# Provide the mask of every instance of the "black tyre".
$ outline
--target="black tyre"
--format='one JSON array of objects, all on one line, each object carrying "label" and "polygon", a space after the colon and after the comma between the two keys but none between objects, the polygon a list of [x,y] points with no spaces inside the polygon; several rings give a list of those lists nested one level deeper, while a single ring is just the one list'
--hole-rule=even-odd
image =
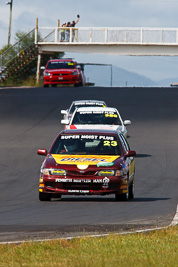
[{"label": "black tyre", "polygon": [[127,201],[129,197],[129,188],[127,184],[127,193],[119,194],[115,194],[115,200],[118,201]]},{"label": "black tyre", "polygon": [[129,186],[129,194],[128,198],[131,199],[135,198],[134,197],[134,183],[132,182]]},{"label": "black tyre", "polygon": [[118,201],[127,201],[128,199],[128,193],[124,194],[115,194],[115,200]]},{"label": "black tyre", "polygon": [[44,88],[46,88],[50,86],[48,84],[44,84]]},{"label": "black tyre", "polygon": [[54,87],[57,87],[57,84],[53,84],[50,86]]},{"label": "black tyre", "polygon": [[45,193],[39,192],[39,200],[42,201],[50,201],[51,199],[51,194],[47,193]]}]

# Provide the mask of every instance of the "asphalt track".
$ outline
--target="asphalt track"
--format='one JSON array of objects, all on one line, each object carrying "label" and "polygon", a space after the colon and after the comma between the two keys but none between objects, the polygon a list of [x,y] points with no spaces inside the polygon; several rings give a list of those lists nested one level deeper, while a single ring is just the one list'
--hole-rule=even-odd
[{"label": "asphalt track", "polygon": [[[174,217],[178,201],[178,88],[100,88],[89,87],[80,88],[67,87],[63,88],[13,88],[0,90],[0,213],[0,241],[25,240],[29,239],[52,238],[90,233],[106,233],[114,231],[120,231],[149,228],[169,225]],[[62,116],[59,110],[68,108],[72,101],[78,99],[100,99],[106,101],[107,105],[117,107],[123,119],[130,119],[133,123],[128,127],[129,141],[132,149],[137,151],[136,162],[135,191],[135,199],[127,202],[115,202],[114,196],[94,197],[65,196],[60,200],[54,200],[50,202],[39,202],[38,197],[38,183],[40,166],[44,158],[36,154],[38,148],[49,148],[56,135],[63,127],[60,123]]]}]

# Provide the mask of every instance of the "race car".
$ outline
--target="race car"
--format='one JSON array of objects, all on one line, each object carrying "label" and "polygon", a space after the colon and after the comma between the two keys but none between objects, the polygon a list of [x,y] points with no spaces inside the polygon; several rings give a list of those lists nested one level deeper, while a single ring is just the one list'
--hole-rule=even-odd
[{"label": "race car", "polygon": [[39,201],[49,201],[53,198],[61,198],[62,195],[103,195],[114,194],[117,201],[125,201],[134,197],[134,185],[135,163],[134,159],[136,152],[130,149],[130,147],[125,137],[117,131],[95,130],[63,130],[58,134],[48,153],[46,149],[39,149],[37,153],[46,157],[42,164],[40,171],[39,186]]},{"label": "race car", "polygon": [[65,110],[61,110],[61,114],[65,115],[64,116],[64,119],[68,119],[70,120],[74,111],[78,108],[81,107],[94,107],[92,106],[101,107],[105,107],[107,106],[105,102],[104,101],[96,100],[76,100],[78,101],[73,101],[69,109]]},{"label": "race car", "polygon": [[46,65],[44,69],[43,75],[44,83],[44,87],[49,87],[49,85],[55,87],[59,84],[72,84],[75,86],[81,86],[84,84],[85,78],[83,73],[80,67],[76,62],[71,59],[56,59],[52,60],[49,60]]},{"label": "race car", "polygon": [[131,121],[126,119],[123,123],[121,116],[116,108],[108,107],[83,107],[75,110],[70,120],[68,119],[61,120],[61,123],[65,125],[65,129],[104,129],[117,130],[121,132],[126,138],[127,136],[127,132],[126,125],[130,125]]}]

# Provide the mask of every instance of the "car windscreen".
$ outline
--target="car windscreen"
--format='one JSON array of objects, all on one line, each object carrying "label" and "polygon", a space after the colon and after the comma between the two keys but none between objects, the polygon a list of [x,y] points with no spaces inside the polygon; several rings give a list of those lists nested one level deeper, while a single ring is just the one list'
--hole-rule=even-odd
[{"label": "car windscreen", "polygon": [[102,103],[96,103],[92,102],[94,103],[87,103],[73,104],[69,112],[70,114],[74,112],[76,108],[77,109],[81,107],[93,107],[91,106],[98,107],[103,107],[107,106]]},{"label": "car windscreen", "polygon": [[53,61],[55,62],[49,62],[47,66],[48,71],[50,69],[74,69],[75,67],[74,63],[72,62],[59,62],[55,61],[57,62]]},{"label": "car windscreen", "polygon": [[72,134],[74,135],[60,135],[56,141],[55,142],[50,152],[52,154],[69,154],[88,155],[121,155],[121,148],[120,143],[116,136],[108,135],[76,135]]},{"label": "car windscreen", "polygon": [[81,111],[77,111],[74,116],[72,121],[71,124],[78,125],[91,124],[95,124],[104,125],[102,124],[109,125],[120,125],[122,124],[118,115],[116,112],[100,111],[102,112],[89,111],[85,112]]}]

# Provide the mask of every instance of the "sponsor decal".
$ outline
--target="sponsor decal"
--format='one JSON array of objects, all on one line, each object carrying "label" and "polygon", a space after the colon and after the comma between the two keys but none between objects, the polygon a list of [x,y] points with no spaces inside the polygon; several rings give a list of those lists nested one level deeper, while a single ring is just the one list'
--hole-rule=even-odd
[{"label": "sponsor decal", "polygon": [[80,139],[84,140],[82,139],[97,140],[112,140],[110,141],[114,140],[114,136],[97,135],[61,135],[61,140],[76,140]]},{"label": "sponsor decal", "polygon": [[95,179],[94,178],[93,183],[102,183],[103,181],[103,179]]},{"label": "sponsor decal", "polygon": [[106,155],[98,156],[92,155],[94,156],[85,156],[77,155],[73,156],[69,155],[64,155],[52,154],[53,157],[57,164],[63,164],[76,165],[80,166],[81,165],[96,165],[100,162],[112,162],[118,158],[119,156],[108,156]]},{"label": "sponsor decal", "polygon": [[66,61],[54,61],[50,62],[52,66],[53,63],[54,64],[58,64],[59,63],[61,65],[66,63],[66,64],[70,65],[74,65],[74,63]]},{"label": "sponsor decal", "polygon": [[89,105],[94,106],[92,105],[107,107],[105,106],[101,103],[91,102],[81,102],[76,104],[78,105],[76,106],[85,105]]},{"label": "sponsor decal", "polygon": [[90,111],[81,111],[76,113],[83,114],[92,114],[94,112]]},{"label": "sponsor decal", "polygon": [[107,117],[113,117],[117,118],[118,116],[118,114],[116,112],[104,110],[96,110],[98,111],[94,110],[93,111],[91,110],[86,110],[84,111],[77,111],[77,113],[82,114],[103,114]]},{"label": "sponsor decal", "polygon": [[110,186],[108,184],[110,181],[110,179],[106,177],[103,179],[103,183],[102,188],[106,189]]},{"label": "sponsor decal", "polygon": [[89,193],[91,191],[87,190],[68,190],[68,193]]},{"label": "sponsor decal", "polygon": [[110,179],[106,177],[103,179],[93,179],[93,183],[103,183],[103,185],[108,185],[108,184],[110,181]]},{"label": "sponsor decal", "polygon": [[103,144],[103,146],[117,146],[117,141],[104,141]]},{"label": "sponsor decal", "polygon": [[97,165],[97,167],[101,167],[105,166],[106,167],[112,166],[116,163],[112,162],[98,162]]},{"label": "sponsor decal", "polygon": [[67,140],[65,139],[69,140],[76,139],[80,139],[80,136],[78,135],[61,135],[61,139],[63,139]]},{"label": "sponsor decal", "polygon": [[65,178],[67,179],[63,178],[60,178],[58,179],[59,178],[55,179],[55,182],[66,182],[81,183],[91,183],[91,179],[73,179]]},{"label": "sponsor decal", "polygon": [[60,178],[59,179],[55,179],[55,182],[72,182],[72,179],[68,179]]},{"label": "sponsor decal", "polygon": [[89,179],[73,179],[73,182],[76,183],[91,183],[91,180]]},{"label": "sponsor decal", "polygon": [[119,116],[115,113],[105,113],[105,117],[109,117],[114,118],[112,117],[116,118]]},{"label": "sponsor decal", "polygon": [[103,179],[92,179],[94,180],[88,179],[71,179],[65,178],[67,179],[63,178],[55,179],[55,182],[62,182],[60,183],[66,182],[71,183],[69,182],[74,183],[91,183],[93,180],[93,183],[103,183],[103,186],[108,186],[108,184],[110,181],[110,179],[106,177]]}]

